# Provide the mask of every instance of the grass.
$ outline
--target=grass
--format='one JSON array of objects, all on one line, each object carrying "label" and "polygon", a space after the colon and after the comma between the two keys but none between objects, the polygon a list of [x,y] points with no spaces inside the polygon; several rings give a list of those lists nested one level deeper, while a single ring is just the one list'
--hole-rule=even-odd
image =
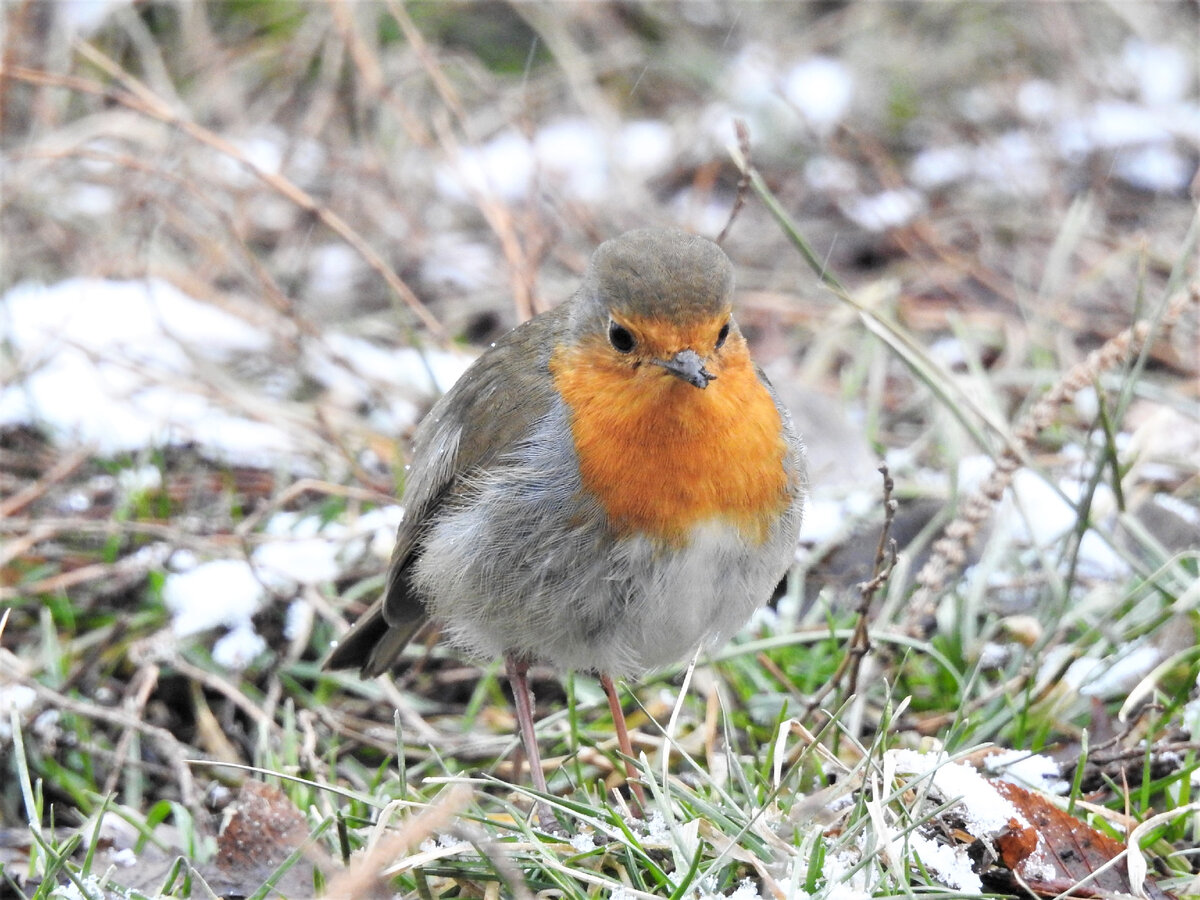
[{"label": "grass", "polygon": [[[871,190],[901,182],[923,134],[1002,133],[1008,114],[965,123],[952,98],[983,105],[1029,73],[1083,96],[1111,88],[1061,60],[1063,15],[1078,59],[1120,55],[1117,36],[1185,33],[1189,13],[1157,6],[1138,27],[1083,6],[1023,15],[965,4],[939,22],[879,3],[828,11],[767,5],[712,24],[646,7],[489,7],[488,31],[472,29],[474,10],[324,3],[292,10],[242,3],[187,11],[138,6],[73,44],[6,9],[10,34],[31,38],[3,60],[5,288],[21,278],[160,276],[270,332],[271,350],[194,374],[203,395],[297,435],[303,466],[231,464],[190,445],[100,453],[29,426],[0,429],[0,766],[0,897],[370,896],[811,897],[1020,894],[988,856],[980,884],[955,884],[936,859],[990,848],[960,804],[899,763],[913,750],[982,768],[992,747],[1048,756],[1070,787],[1058,805],[1120,842],[1136,832],[1155,887],[1195,896],[1198,542],[1144,515],[1152,500],[1196,509],[1198,468],[1183,438],[1194,425],[1197,214],[1186,197],[1139,194],[1059,160],[1054,190],[995,198],[974,181],[932,191],[918,221],[875,235],[854,226],[801,175],[810,158],[841,161]],[[856,485],[868,502],[839,508],[841,528],[805,555],[780,602],[728,646],[624,689],[650,815],[633,817],[606,703],[594,678],[535,671],[541,741],[553,796],[537,797],[513,768],[515,723],[499,667],[469,665],[444,646],[413,647],[393,681],[319,671],[330,639],[381,588],[381,562],[354,528],[393,501],[407,447],[388,378],[331,355],[331,368],[366,388],[348,399],[310,373],[304,352],[341,329],[387,349],[484,343],[518,317],[566,294],[594,240],[629,226],[678,220],[708,233],[703,210],[742,207],[726,243],[739,271],[741,316],[781,388],[831,395],[862,418],[856,433],[887,462],[891,481]],[[579,199],[547,170],[519,197],[477,186],[456,204],[435,188],[462,148],[481,148],[510,122],[529,132],[579,112],[590,123],[653,119],[679,128],[672,160],[653,176],[622,174],[601,199]],[[163,585],[182,558],[251,559],[287,515],[339,546],[337,577],[272,593],[252,621],[267,646],[238,671],[213,658],[217,633],[176,636]],[[887,88],[833,135],[778,136],[752,116],[750,138],[729,154],[692,130],[698,105],[732,90],[708,64],[727,46],[799,60],[820,50],[855,62],[863,98]],[[456,238],[454,258],[489,252],[476,284],[446,283],[424,265],[440,252],[432,236]],[[1041,546],[1021,542],[1005,520],[1067,515],[1062,537]],[[969,61],[981,29],[1013,51],[1000,81]],[[118,210],[103,225],[70,206],[82,186],[110,191]],[[350,289],[319,288],[317,257],[348,249]],[[264,125],[282,131],[289,162],[272,169],[254,151]],[[4,335],[0,385],[31,375]],[[971,481],[959,462],[974,455],[996,474]],[[1097,543],[1124,565],[1096,573]],[[530,821],[537,800],[551,804],[556,823]],[[299,164],[314,145],[324,154],[314,176]],[[816,416],[803,429],[819,445],[826,421]],[[1070,197],[1061,184],[1092,178]]]}]

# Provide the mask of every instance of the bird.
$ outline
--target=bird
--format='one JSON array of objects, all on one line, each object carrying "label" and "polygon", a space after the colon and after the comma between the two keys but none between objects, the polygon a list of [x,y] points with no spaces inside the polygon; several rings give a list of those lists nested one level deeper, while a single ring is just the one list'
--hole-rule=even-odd
[{"label": "bird", "polygon": [[504,659],[533,787],[549,796],[538,746],[528,672],[533,664],[597,675],[607,697],[631,789],[646,806],[632,763],[634,756],[614,679],[634,679],[728,640],[780,587],[795,557],[807,484],[803,446],[786,408],[755,362],[732,314],[734,266],[713,241],[672,227],[631,230],[598,245],[573,296],[508,332],[483,353],[435,404],[417,428],[402,500],[404,511],[382,594],[335,644],[325,669],[358,668],[367,679],[391,671],[416,633],[432,620],[450,644],[478,660]]}]

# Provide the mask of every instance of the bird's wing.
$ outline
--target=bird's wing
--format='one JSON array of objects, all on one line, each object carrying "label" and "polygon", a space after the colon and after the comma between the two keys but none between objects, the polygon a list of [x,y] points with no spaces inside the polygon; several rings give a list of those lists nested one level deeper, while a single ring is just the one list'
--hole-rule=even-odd
[{"label": "bird's wing", "polygon": [[499,457],[512,450],[549,411],[554,396],[547,363],[553,346],[560,337],[566,314],[562,305],[506,334],[463,375],[422,421],[414,436],[413,460],[403,496],[405,509],[390,563],[384,594],[339,641],[324,667],[337,668],[361,666],[366,677],[387,671],[428,617],[424,601],[412,588],[407,575],[421,551],[421,536],[443,503],[456,494],[471,475],[492,466]]}]

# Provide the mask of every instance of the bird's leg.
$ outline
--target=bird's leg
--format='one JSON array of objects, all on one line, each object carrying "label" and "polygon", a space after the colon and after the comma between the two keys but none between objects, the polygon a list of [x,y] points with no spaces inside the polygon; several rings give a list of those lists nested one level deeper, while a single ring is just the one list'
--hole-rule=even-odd
[{"label": "bird's leg", "polygon": [[[520,732],[534,787],[543,794],[549,794],[536,737],[533,718],[533,694],[528,681],[529,661],[507,653],[504,659],[512,688]],[[548,807],[543,803],[539,803],[538,818],[547,823],[554,821]]]},{"label": "bird's leg", "polygon": [[608,675],[602,674],[598,677],[607,696],[617,735],[619,748],[625,759],[627,782],[635,797],[635,812],[640,815],[644,813],[646,806],[646,798],[635,769],[633,762],[634,755],[622,707],[613,681]]}]

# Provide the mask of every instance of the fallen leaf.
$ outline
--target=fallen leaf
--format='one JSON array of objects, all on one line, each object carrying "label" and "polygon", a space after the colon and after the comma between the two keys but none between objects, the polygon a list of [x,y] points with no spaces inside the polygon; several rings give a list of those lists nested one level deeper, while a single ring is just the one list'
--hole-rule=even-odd
[{"label": "fallen leaf", "polygon": [[[1016,832],[1011,831],[995,839],[1000,865],[1017,875],[1024,884],[1037,895],[1053,897],[1070,890],[1074,896],[1095,897],[1135,894],[1129,875],[1125,845],[1062,810],[1045,796],[1007,782],[997,780],[992,782],[997,791],[1017,808],[1031,827]],[[1153,880],[1147,879],[1143,884],[1144,896],[1154,900],[1173,900],[1173,895],[1159,888]],[[1004,870],[993,869],[987,876],[995,876]]]}]

